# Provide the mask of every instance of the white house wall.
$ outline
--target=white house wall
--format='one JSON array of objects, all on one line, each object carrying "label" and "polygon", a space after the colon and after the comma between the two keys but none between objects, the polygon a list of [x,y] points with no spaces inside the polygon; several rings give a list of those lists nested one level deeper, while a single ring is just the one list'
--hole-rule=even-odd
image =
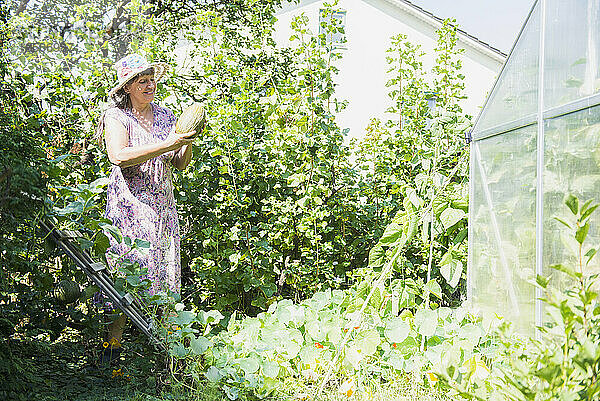
[{"label": "white house wall", "polygon": [[[407,35],[409,42],[421,45],[421,49],[426,53],[423,63],[426,72],[432,69],[435,57],[434,50],[436,39],[435,27],[423,18],[405,11],[387,1],[381,0],[339,0],[338,8],[346,11],[346,21],[345,30],[347,41],[339,66],[340,72],[337,78],[336,97],[349,101],[349,105],[338,117],[338,122],[342,128],[350,128],[349,137],[359,137],[363,135],[365,128],[373,117],[385,118],[385,110],[391,105],[385,84],[389,77],[387,73],[386,51],[391,45],[391,37],[400,33]],[[474,116],[477,115],[502,65],[500,56],[491,57],[478,49],[467,40],[459,41],[459,46],[465,49],[462,57],[466,99],[463,104],[463,111]],[[304,1],[299,5],[286,5],[276,14],[275,39],[279,46],[290,46],[289,37],[293,34],[290,24],[293,18],[303,12],[310,19],[310,28],[313,33],[318,34],[319,11],[324,1]]]}]

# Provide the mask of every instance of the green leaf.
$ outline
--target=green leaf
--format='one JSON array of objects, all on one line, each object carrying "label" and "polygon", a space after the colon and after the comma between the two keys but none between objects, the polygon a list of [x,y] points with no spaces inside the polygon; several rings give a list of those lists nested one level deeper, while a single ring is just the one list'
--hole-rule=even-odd
[{"label": "green leaf", "polygon": [[578,198],[571,194],[570,194],[568,195],[567,195],[564,201],[564,202],[574,215],[577,215],[579,208]]},{"label": "green leaf", "polygon": [[372,248],[369,252],[369,260],[368,267],[371,268],[379,268],[383,266],[385,259],[385,251],[381,245],[382,244],[378,244]]},{"label": "green leaf", "polygon": [[446,230],[453,226],[461,220],[466,217],[466,214],[463,210],[451,208],[447,208],[442,211],[439,218],[442,224]]},{"label": "green leaf", "polygon": [[171,318],[171,322],[180,326],[183,327],[188,325],[196,319],[196,315],[194,312],[190,311],[181,311],[177,313],[177,315]]},{"label": "green leaf", "polygon": [[581,244],[585,241],[585,237],[586,238],[590,228],[589,223],[585,222],[587,223],[581,227],[578,228],[575,234],[575,239]]},{"label": "green leaf", "polygon": [[408,336],[410,332],[410,325],[403,320],[399,316],[387,321],[384,331],[385,336],[390,342],[395,343],[400,343],[404,341]]},{"label": "green leaf", "polygon": [[105,254],[107,250],[110,246],[110,243],[108,237],[103,233],[104,232],[98,231],[96,235],[96,238],[94,244],[94,248],[97,253],[101,254]]},{"label": "green leaf", "polygon": [[269,283],[265,284],[260,286],[260,287],[263,291],[266,297],[269,298],[273,296],[277,291],[277,287],[275,283]]},{"label": "green leaf", "polygon": [[223,376],[221,373],[220,369],[214,366],[210,366],[207,371],[204,375],[210,382],[215,383],[219,381]]},{"label": "green leaf", "polygon": [[64,208],[56,209],[53,211],[58,215],[63,216],[73,214],[77,214],[82,213],[84,209],[84,205],[81,201],[77,200],[70,203],[65,207]]},{"label": "green leaf", "polygon": [[288,185],[288,186],[294,188],[300,186],[306,179],[306,175],[302,173],[298,173],[290,175],[287,179]]},{"label": "green leaf", "polygon": [[395,353],[392,353],[389,358],[386,362],[396,370],[400,371],[404,371],[405,361],[405,360],[402,356]]},{"label": "green leaf", "polygon": [[582,210],[582,214],[580,218],[580,222],[581,220],[582,222],[594,212],[600,205],[597,204],[584,211]]},{"label": "green leaf", "polygon": [[583,81],[572,77],[568,79],[565,82],[566,87],[571,88],[580,88],[583,83]]},{"label": "green leaf", "polygon": [[598,297],[598,293],[593,291],[585,291],[584,293],[580,294],[580,298],[582,301],[584,305],[590,305],[592,301]]},{"label": "green leaf", "polygon": [[576,272],[572,269],[568,267],[561,264],[558,264],[549,266],[552,269],[563,272],[567,274],[572,277],[579,279],[581,276],[581,274]]},{"label": "green leaf", "polygon": [[406,355],[413,356],[417,351],[418,353],[419,345],[413,336],[408,336],[402,343],[398,344],[397,343],[395,348],[399,350],[401,354]]},{"label": "green leaf", "polygon": [[92,188],[103,187],[109,184],[110,180],[108,177],[102,177],[98,178],[91,183],[89,184],[89,188]]},{"label": "green leaf", "polygon": [[190,342],[190,347],[194,353],[198,355],[202,354],[207,350],[213,345],[212,342],[205,337],[203,336],[197,336],[199,337],[194,337]]},{"label": "green leaf", "polygon": [[175,343],[173,344],[172,344],[169,350],[170,355],[171,355],[178,359],[183,359],[187,356],[187,351],[185,347],[180,343]]},{"label": "green leaf", "polygon": [[382,244],[391,244],[395,242],[402,234],[402,225],[395,221],[392,221],[386,228],[379,242]]},{"label": "green leaf", "polygon": [[85,238],[77,238],[77,241],[82,249],[89,249],[93,247],[94,243],[91,241]]},{"label": "green leaf", "polygon": [[370,305],[377,310],[380,308],[383,299],[382,297],[380,288],[375,288],[371,297],[369,301],[369,305]]},{"label": "green leaf", "polygon": [[123,238],[118,228],[112,225],[105,223],[99,223],[100,226],[104,232],[109,234],[119,243],[123,242]]},{"label": "green leaf", "polygon": [[262,368],[263,370],[263,374],[267,377],[268,377],[275,379],[279,375],[280,367],[278,363],[274,361],[267,361],[263,364]]},{"label": "green leaf", "polygon": [[325,341],[327,332],[325,331],[321,321],[317,320],[312,320],[304,324],[305,328],[308,333],[313,340],[320,342]]},{"label": "green leaf", "polygon": [[537,275],[536,277],[536,281],[539,286],[543,288],[547,288],[547,286],[550,280],[550,278],[547,278],[540,275]]},{"label": "green leaf", "polygon": [[580,207],[580,211],[578,212],[583,215],[593,201],[593,199],[589,199]]},{"label": "green leaf", "polygon": [[246,358],[240,358],[235,360],[236,363],[238,363],[240,367],[244,372],[247,375],[254,373],[259,369],[260,365],[258,359],[254,357],[248,357]]},{"label": "green leaf", "polygon": [[419,208],[423,206],[424,205],[424,201],[418,196],[415,189],[413,188],[408,188],[406,192],[408,200],[410,201],[415,208]]},{"label": "green leaf", "polygon": [[208,324],[213,324],[213,325],[218,323],[225,317],[217,310],[211,310],[207,312],[203,311],[199,311],[197,317],[198,322],[203,325]]},{"label": "green leaf", "polygon": [[232,120],[231,123],[232,128],[236,131],[238,132],[242,132],[243,130],[243,125],[239,122],[235,120]]},{"label": "green leaf", "polygon": [[140,286],[141,282],[140,277],[136,275],[128,275],[126,278],[127,283],[132,286],[135,287],[136,287]]},{"label": "green leaf", "polygon": [[415,316],[415,324],[417,328],[418,333],[424,336],[428,337],[432,336],[435,332],[438,325],[437,313],[435,311],[427,309],[419,309]]},{"label": "green leaf", "polygon": [[456,245],[462,243],[463,240],[467,237],[468,233],[468,229],[466,228],[462,230],[454,237],[454,238],[452,241],[453,245]]},{"label": "green leaf", "polygon": [[437,297],[437,298],[442,299],[442,291],[441,287],[437,281],[436,279],[432,279],[425,285],[425,289],[429,291],[429,292]]},{"label": "green leaf", "polygon": [[136,238],[134,241],[136,247],[139,248],[144,249],[148,249],[151,247],[151,243],[148,241],[142,239]]},{"label": "green leaf", "polygon": [[223,150],[220,148],[214,148],[209,152],[210,156],[214,157],[219,156],[223,154]]},{"label": "green leaf", "polygon": [[[443,258],[440,268],[440,272],[446,281],[452,288],[456,288],[459,282],[462,275],[463,269],[463,265],[462,261],[453,259],[450,255],[445,264]],[[451,254],[451,250],[447,253]]]},{"label": "green leaf", "polygon": [[371,329],[360,332],[355,339],[354,342],[355,347],[360,351],[363,356],[373,355],[381,342],[381,338],[379,332],[374,329]]},{"label": "green leaf", "polygon": [[586,265],[588,265],[592,258],[596,255],[597,251],[598,250],[594,248],[590,248],[585,254],[586,257],[588,258],[586,262]]},{"label": "green leaf", "polygon": [[571,225],[567,223],[567,222],[560,218],[556,217],[554,217],[554,219],[561,223],[570,229],[572,229]]}]

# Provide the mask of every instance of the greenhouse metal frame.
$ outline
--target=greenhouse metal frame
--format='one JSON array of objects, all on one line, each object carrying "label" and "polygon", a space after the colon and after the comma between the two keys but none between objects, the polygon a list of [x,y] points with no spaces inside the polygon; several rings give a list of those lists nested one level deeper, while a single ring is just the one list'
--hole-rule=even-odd
[{"label": "greenhouse metal frame", "polygon": [[[549,265],[574,261],[568,234],[555,218],[568,214],[563,199],[568,194],[574,194],[582,203],[593,198],[600,202],[600,106],[600,32],[600,0],[580,0],[573,2],[554,0],[536,0],[471,132],[470,156],[469,247],[467,282],[468,299],[481,308],[508,317],[522,331],[533,332],[533,327],[543,325],[544,315],[540,289],[531,284],[536,275],[552,276]],[[592,221],[589,242],[600,242],[600,219],[596,216]],[[590,271],[598,272],[600,266],[596,260],[590,266]],[[561,286],[561,278],[553,277],[554,285]]]}]

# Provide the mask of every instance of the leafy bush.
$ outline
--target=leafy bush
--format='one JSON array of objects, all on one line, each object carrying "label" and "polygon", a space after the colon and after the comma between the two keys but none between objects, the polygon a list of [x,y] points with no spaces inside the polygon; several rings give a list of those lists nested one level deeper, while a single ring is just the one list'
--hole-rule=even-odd
[{"label": "leafy bush", "polygon": [[226,320],[217,310],[207,312],[179,303],[168,306],[161,297],[145,298],[150,305],[160,303],[172,309],[167,318],[157,324],[169,350],[173,372],[180,377],[187,377],[187,386],[194,389],[202,388],[205,379],[219,385],[230,399],[244,398],[250,394],[263,398],[270,396],[283,397],[308,395],[317,396],[326,387],[352,392],[359,391],[372,384],[400,380],[407,375],[422,383],[424,377],[437,380],[430,371],[441,362],[442,355],[451,352],[462,362],[479,361],[489,345],[484,322],[461,307],[453,310],[445,307],[431,309],[426,301],[429,293],[442,297],[440,285],[433,280],[423,285],[410,278],[391,279],[392,266],[404,260],[404,251],[416,232],[416,208],[406,198],[405,205],[385,231],[377,246],[384,247],[389,251],[379,276],[368,278],[345,291],[329,289],[315,293],[311,298],[296,304],[289,300],[278,301],[255,317],[236,318],[236,313]]},{"label": "leafy bush", "polygon": [[[460,49],[456,48],[456,27],[447,20],[438,32],[437,59],[431,72],[424,71],[421,60],[424,54],[419,47],[410,43],[405,35],[394,36],[387,56],[390,76],[387,84],[392,105],[388,110],[390,117],[384,121],[373,119],[365,137],[356,144],[356,156],[358,167],[363,171],[358,183],[361,196],[366,197],[366,207],[373,211],[371,221],[385,225],[399,208],[405,195],[417,206],[420,222],[415,240],[406,251],[407,261],[398,268],[398,273],[428,281],[435,277],[442,286],[444,297],[439,301],[448,306],[460,305],[465,293],[468,192],[468,151],[463,140],[464,135],[471,126],[470,117],[461,114],[459,101],[462,97],[463,77],[460,73]],[[370,264],[373,269],[381,266]],[[382,252],[377,248],[373,252]]]}]

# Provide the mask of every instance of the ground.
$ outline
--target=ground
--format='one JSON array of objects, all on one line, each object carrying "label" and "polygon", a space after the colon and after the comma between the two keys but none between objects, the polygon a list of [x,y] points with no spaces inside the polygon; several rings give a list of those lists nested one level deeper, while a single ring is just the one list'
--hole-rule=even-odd
[{"label": "ground", "polygon": [[[183,385],[172,382],[163,361],[145,355],[151,354],[143,336],[129,333],[124,340],[124,351],[119,361],[109,366],[101,366],[98,362],[103,344],[93,344],[75,333],[52,342],[47,339],[13,339],[0,341],[0,399],[11,401],[31,400],[42,401],[184,401],[229,401],[217,388],[207,386],[201,393],[191,392]],[[389,384],[354,394],[349,400],[356,401],[378,400],[385,401],[439,401],[449,399],[433,390],[424,388],[408,381]],[[318,401],[339,401],[349,399],[333,390],[323,394]]]}]

